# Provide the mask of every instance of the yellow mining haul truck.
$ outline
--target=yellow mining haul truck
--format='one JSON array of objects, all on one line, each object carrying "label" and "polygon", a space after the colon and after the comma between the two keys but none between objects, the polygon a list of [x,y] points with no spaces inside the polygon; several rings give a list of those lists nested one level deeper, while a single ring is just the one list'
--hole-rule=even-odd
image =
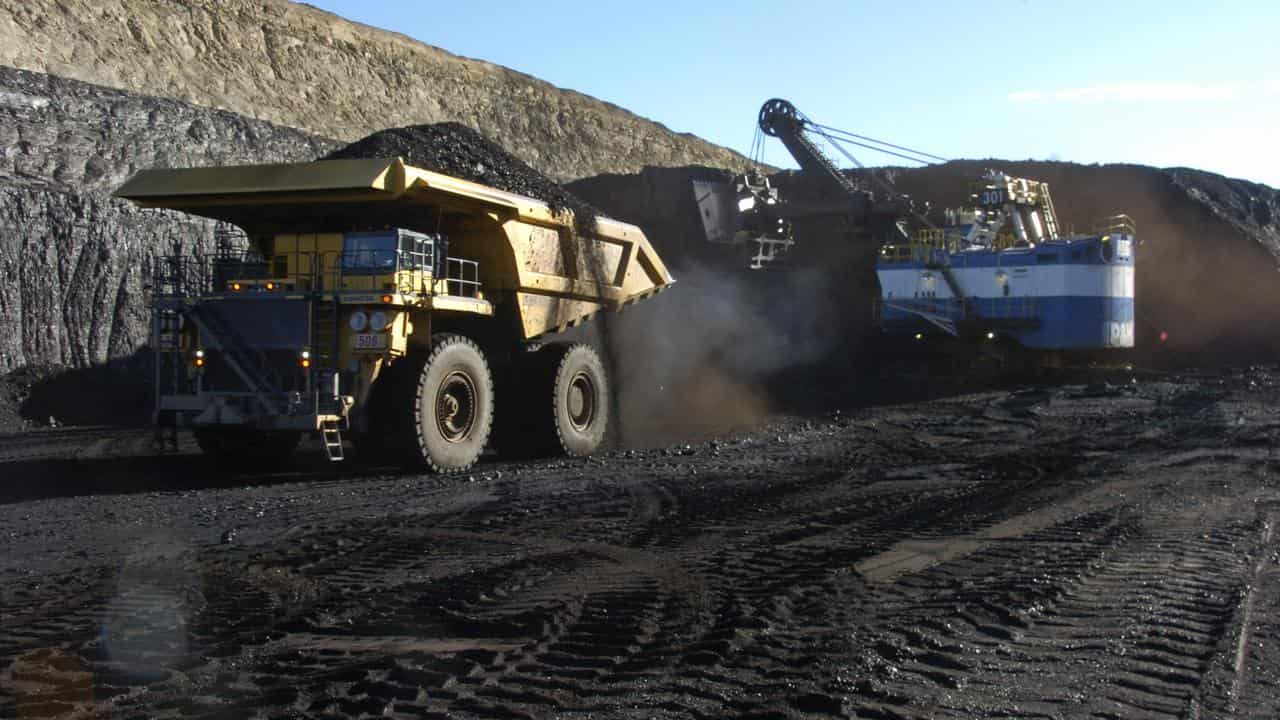
[{"label": "yellow mining haul truck", "polygon": [[343,433],[375,461],[395,460],[444,472],[460,471],[474,464],[492,437],[499,452],[588,454],[600,447],[610,418],[610,392],[605,367],[591,345],[544,341],[606,309],[616,311],[672,285],[673,279],[638,227],[602,217],[586,222],[537,200],[407,165],[401,158],[320,161],[308,163],[141,171],[115,193],[147,208],[171,209],[221,221],[244,230],[245,246],[160,258],[152,272],[157,428],[191,428],[204,452],[238,464],[268,463],[290,455],[304,432],[318,433],[331,460],[343,459]]}]

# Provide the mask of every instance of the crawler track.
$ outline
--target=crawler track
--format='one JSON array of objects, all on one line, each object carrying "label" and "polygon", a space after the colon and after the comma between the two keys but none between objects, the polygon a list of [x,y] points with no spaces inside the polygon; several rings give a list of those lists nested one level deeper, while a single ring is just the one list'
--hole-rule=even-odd
[{"label": "crawler track", "polygon": [[761,431],[697,445],[540,464],[485,463],[470,477],[446,480],[368,472],[344,476],[317,462],[283,475],[241,478],[171,473],[196,459],[146,457],[138,433],[93,431],[0,439],[4,467],[60,483],[15,483],[0,511],[10,541],[0,575],[0,717],[81,716],[214,717],[280,716],[525,717],[1074,717],[1159,718],[1274,716],[1280,599],[1275,531],[1280,512],[1273,448],[1280,429],[1269,372],[1254,371],[1115,386],[1069,386],[865,410],[835,419],[781,419]]}]

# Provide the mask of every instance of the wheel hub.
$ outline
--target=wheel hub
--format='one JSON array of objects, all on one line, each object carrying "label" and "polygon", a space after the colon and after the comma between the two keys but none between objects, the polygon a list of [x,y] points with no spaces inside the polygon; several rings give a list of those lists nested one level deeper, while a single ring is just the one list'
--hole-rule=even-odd
[{"label": "wheel hub", "polygon": [[437,425],[442,437],[449,442],[460,442],[466,439],[474,427],[476,416],[476,395],[475,384],[469,376],[462,372],[452,372],[442,381],[436,393]]},{"label": "wheel hub", "polygon": [[566,407],[569,419],[574,428],[581,431],[587,429],[595,418],[596,410],[596,395],[595,386],[588,374],[579,372],[572,379],[569,384]]}]

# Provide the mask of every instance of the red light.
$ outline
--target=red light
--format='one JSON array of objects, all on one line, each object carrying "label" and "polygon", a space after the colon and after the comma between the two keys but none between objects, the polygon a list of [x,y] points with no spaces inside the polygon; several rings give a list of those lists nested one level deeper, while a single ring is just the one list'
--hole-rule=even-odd
[{"label": "red light", "polygon": [[1165,331],[1161,331],[1159,337],[1161,343],[1167,342],[1168,338],[1168,333]]}]

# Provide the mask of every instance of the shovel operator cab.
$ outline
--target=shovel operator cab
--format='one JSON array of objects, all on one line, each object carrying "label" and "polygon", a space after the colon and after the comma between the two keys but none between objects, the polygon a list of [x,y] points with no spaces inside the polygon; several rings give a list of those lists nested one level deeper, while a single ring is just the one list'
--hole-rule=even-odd
[{"label": "shovel operator cab", "polygon": [[244,247],[222,241],[212,254],[193,252],[158,259],[152,274],[157,427],[191,429],[205,453],[241,464],[283,459],[306,432],[319,434],[330,459],[342,460],[344,432],[373,461],[395,461],[452,473],[472,466],[491,439],[500,453],[586,455],[599,448],[607,428],[611,399],[604,365],[591,345],[546,340],[604,310],[620,310],[674,282],[638,227],[600,217],[585,231],[570,213],[539,201],[389,160],[337,160],[298,164],[142,171],[116,193],[145,207],[173,209],[222,221],[244,230]]}]

